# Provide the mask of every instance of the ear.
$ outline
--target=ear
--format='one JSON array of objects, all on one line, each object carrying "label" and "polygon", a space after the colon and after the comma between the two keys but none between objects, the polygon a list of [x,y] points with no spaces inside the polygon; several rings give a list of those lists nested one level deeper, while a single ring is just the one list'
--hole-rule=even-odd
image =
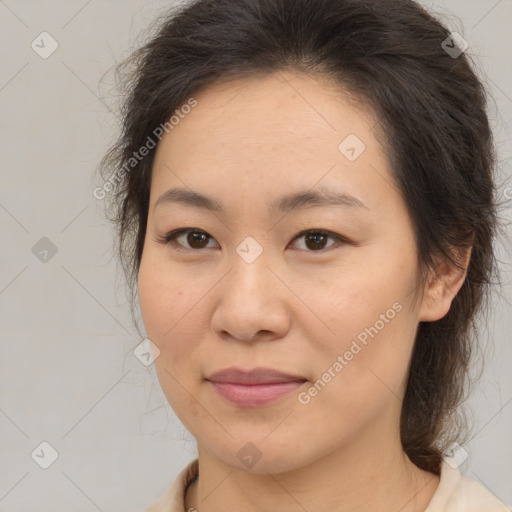
[{"label": "ear", "polygon": [[463,270],[461,270],[445,257],[437,258],[435,270],[432,268],[425,286],[422,303],[420,308],[418,320],[428,322],[439,320],[447,314],[451,306],[452,301],[462,286],[467,274],[467,268],[469,264],[471,254],[472,246],[465,248],[454,248],[455,259],[461,263]]}]

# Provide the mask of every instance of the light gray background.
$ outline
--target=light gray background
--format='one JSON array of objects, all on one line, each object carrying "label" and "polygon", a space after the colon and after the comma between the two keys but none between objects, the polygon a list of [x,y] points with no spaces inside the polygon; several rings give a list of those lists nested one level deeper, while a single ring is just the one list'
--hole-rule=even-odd
[{"label": "light gray background", "polygon": [[[105,104],[113,105],[111,74],[102,75],[140,43],[140,34],[171,2],[77,0],[57,1],[0,0],[1,75],[0,82],[0,147],[1,163],[0,222],[1,229],[0,292],[1,348],[0,373],[0,511],[140,511],[162,494],[182,467],[197,454],[194,441],[169,408],[152,367],[146,368],[131,353],[140,340],[133,329],[121,274],[113,257],[113,231],[103,216],[103,205],[93,195],[96,165],[116,132],[116,120]],[[512,343],[511,271],[511,229],[498,248],[503,274],[503,296],[497,299],[484,331],[493,341],[485,373],[469,404],[475,418],[475,438],[465,446],[470,458],[462,468],[466,475],[483,483],[508,505],[512,506]],[[437,11],[450,28],[466,38],[495,99],[489,108],[498,145],[503,187],[512,187],[510,159],[512,107],[511,38],[512,0],[452,0],[423,2]],[[42,59],[30,46],[41,31],[48,31],[60,46],[48,59]],[[48,442],[58,451],[58,459],[45,471],[30,456],[43,440]],[[57,247],[57,253],[45,263],[36,258],[31,248],[44,236]],[[503,215],[511,218],[510,205]]]}]

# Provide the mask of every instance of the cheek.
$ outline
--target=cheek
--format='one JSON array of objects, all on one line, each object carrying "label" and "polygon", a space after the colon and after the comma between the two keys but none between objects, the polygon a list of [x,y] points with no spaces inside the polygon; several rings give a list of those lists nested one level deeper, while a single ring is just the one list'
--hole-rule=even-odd
[{"label": "cheek", "polygon": [[310,419],[316,424],[334,425],[323,433],[327,436],[332,436],[332,443],[340,437],[346,439],[355,434],[362,426],[372,424],[388,411],[398,411],[401,406],[401,397],[407,373],[411,345],[410,334],[406,328],[406,313],[403,309],[377,333],[371,329],[359,331],[366,334],[366,343],[360,342],[362,338],[348,335],[340,340],[336,347],[333,347],[328,356],[317,357],[315,362],[316,378],[300,397],[298,411],[303,413],[304,421],[309,424]]},{"label": "cheek", "polygon": [[198,286],[192,286],[190,278],[186,278],[176,272],[166,269],[165,273],[160,266],[150,264],[149,252],[146,259],[141,262],[138,279],[138,287],[140,307],[147,337],[160,348],[160,355],[155,362],[157,369],[167,386],[173,387],[173,380],[171,375],[181,381],[189,379],[192,374],[191,369],[195,366],[195,375],[197,375],[197,353],[198,345],[204,334],[205,320],[200,301],[206,291]]},{"label": "cheek", "polygon": [[[398,278],[381,267],[375,268],[365,262],[361,262],[348,270],[340,269],[330,273],[329,279],[311,286],[311,282],[303,281],[298,293],[307,307],[307,317],[312,319],[307,323],[311,328],[315,323],[318,330],[316,336],[312,334],[311,340],[317,342],[323,338],[326,348],[330,346],[337,350],[343,349],[349,339],[354,338],[360,334],[364,337],[365,329],[373,325],[388,310],[403,297],[402,284]],[[394,316],[395,310],[391,310],[389,316]]]},{"label": "cheek", "polygon": [[196,394],[195,387],[200,376],[200,365],[198,347],[202,334],[201,323],[197,315],[200,310],[199,305],[193,306],[198,302],[197,291],[193,294],[177,288],[176,283],[171,286],[167,285],[158,273],[148,272],[141,266],[139,277],[139,294],[141,309],[147,337],[157,345],[160,350],[160,355],[155,361],[155,367],[160,384],[169,404],[189,431],[194,426],[188,421],[198,417],[197,400],[191,396]]},{"label": "cheek", "polygon": [[[357,409],[359,403],[373,402],[372,396],[400,394],[400,386],[406,374],[414,340],[416,324],[413,311],[410,307],[408,296],[414,276],[402,270],[395,260],[394,264],[371,265],[361,260],[359,268],[351,272],[337,272],[335,279],[319,288],[309,288],[308,302],[317,314],[315,319],[308,311],[311,322],[304,324],[309,331],[308,337],[314,344],[315,377],[321,380],[320,386],[324,398]],[[329,371],[335,374],[336,378],[330,378]],[[346,390],[350,390],[351,396],[345,396]],[[329,383],[322,389],[324,381]],[[329,392],[323,393],[328,388]]]},{"label": "cheek", "polygon": [[165,343],[166,339],[172,336],[174,331],[179,327],[181,318],[185,318],[187,311],[192,307],[188,305],[193,294],[186,292],[192,288],[181,280],[178,273],[166,267],[149,247],[142,259],[138,275],[138,293],[141,312],[148,337],[156,342]]}]

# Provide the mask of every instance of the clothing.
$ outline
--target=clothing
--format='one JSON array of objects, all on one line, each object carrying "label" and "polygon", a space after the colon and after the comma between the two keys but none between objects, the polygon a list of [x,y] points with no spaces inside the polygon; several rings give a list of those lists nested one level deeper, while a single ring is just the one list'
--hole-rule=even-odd
[{"label": "clothing", "polygon": [[[451,467],[444,459],[441,466],[440,483],[425,512],[512,512],[509,508],[481,484],[476,481],[461,475],[459,470]],[[144,512],[186,512],[184,500],[187,487],[198,475],[198,459],[194,459],[180,472],[172,484],[159,499],[151,504]]]}]

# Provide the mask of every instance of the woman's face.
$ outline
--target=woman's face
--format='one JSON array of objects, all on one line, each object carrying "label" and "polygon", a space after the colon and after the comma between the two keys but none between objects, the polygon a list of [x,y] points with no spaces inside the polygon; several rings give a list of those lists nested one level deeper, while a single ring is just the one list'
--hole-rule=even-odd
[{"label": "woman's face", "polygon": [[[226,465],[258,473],[286,471],[303,466],[361,439],[368,445],[397,437],[401,402],[418,321],[428,318],[421,301],[413,303],[417,277],[416,253],[411,220],[391,176],[390,166],[373,132],[379,128],[375,117],[349,103],[344,96],[309,77],[288,72],[257,79],[239,80],[207,88],[194,97],[198,103],[162,139],[157,149],[151,187],[147,230],[138,281],[141,310],[148,337],[161,350],[155,364],[164,393],[178,417],[206,451]],[[265,367],[294,376],[296,383],[256,385],[214,384],[207,379],[220,370],[234,367],[244,370]],[[163,196],[171,188],[206,196],[220,209],[207,209],[205,201],[182,202],[184,195]],[[181,228],[191,229],[167,244],[161,242],[169,232]],[[322,191],[346,196],[343,201],[328,201]],[[299,193],[307,196],[294,200],[283,199]],[[296,237],[306,229],[312,233]],[[306,199],[312,193],[320,199]]]}]

